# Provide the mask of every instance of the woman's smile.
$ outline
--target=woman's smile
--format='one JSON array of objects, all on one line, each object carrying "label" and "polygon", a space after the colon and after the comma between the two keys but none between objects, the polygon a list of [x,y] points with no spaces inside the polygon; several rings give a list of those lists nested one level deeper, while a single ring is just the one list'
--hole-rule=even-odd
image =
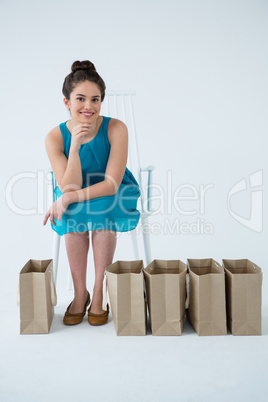
[{"label": "woman's smile", "polygon": [[89,112],[80,112],[82,115],[88,118],[92,117],[94,114],[95,113]]}]

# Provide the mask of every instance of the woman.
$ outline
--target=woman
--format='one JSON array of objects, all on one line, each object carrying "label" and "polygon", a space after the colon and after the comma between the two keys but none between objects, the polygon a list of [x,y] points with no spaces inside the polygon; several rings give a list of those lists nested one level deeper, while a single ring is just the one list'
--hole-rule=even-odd
[{"label": "woman", "polygon": [[128,134],[126,125],[119,120],[100,115],[101,104],[105,96],[105,84],[90,61],[75,61],[72,65],[70,74],[65,78],[62,91],[64,96],[63,100],[66,107],[70,112],[71,118],[53,129],[47,134],[45,142],[47,152],[57,183],[55,191],[57,199],[49,209],[44,218],[44,226],[50,220],[52,228],[60,235],[64,235],[68,258],[74,285],[74,299],[67,309],[63,321],[65,325],[76,325],[82,321],[91,300],[86,285],[87,256],[89,248],[89,230],[91,234],[95,269],[95,281],[92,300],[88,313],[88,322],[92,325],[101,325],[107,323],[109,311],[109,304],[102,310],[102,285],[105,268],[112,263],[116,244],[116,233],[135,229],[138,223],[140,214],[137,208],[137,201],[140,195],[140,190],[138,184],[133,175],[126,167],[128,150]]}]

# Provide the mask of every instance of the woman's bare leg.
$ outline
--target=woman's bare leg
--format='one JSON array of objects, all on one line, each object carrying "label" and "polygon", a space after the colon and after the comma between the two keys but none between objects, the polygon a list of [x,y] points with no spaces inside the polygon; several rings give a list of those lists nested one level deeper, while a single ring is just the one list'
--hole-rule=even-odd
[{"label": "woman's bare leg", "polygon": [[69,310],[71,314],[79,313],[83,312],[87,297],[86,279],[87,265],[87,259],[89,247],[89,235],[88,231],[84,232],[74,232],[65,234],[65,239],[66,249],[73,281],[74,287],[74,300]]},{"label": "woman's bare leg", "polygon": [[94,260],[95,270],[95,281],[92,301],[91,306],[91,312],[96,314],[100,314],[104,312],[102,308],[102,290],[105,268],[112,263],[116,245],[117,235],[116,231],[102,230],[98,230],[96,231],[92,231],[92,243]]}]

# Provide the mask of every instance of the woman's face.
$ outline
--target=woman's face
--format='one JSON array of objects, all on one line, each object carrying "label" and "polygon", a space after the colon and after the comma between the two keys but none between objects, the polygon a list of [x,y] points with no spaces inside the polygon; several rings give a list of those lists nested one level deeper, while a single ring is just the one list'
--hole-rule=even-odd
[{"label": "woman's face", "polygon": [[81,123],[95,123],[100,113],[101,105],[101,93],[97,84],[93,83],[89,81],[85,81],[82,83],[77,84],[70,95],[70,100],[64,99],[65,106],[69,109],[72,117],[76,122]]}]

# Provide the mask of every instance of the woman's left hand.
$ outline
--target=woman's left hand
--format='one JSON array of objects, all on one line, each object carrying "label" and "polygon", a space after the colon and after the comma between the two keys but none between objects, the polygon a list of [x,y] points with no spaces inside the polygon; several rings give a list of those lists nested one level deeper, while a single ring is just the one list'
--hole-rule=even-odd
[{"label": "woman's left hand", "polygon": [[54,219],[57,220],[61,221],[63,215],[67,208],[70,203],[69,196],[68,198],[68,193],[65,193],[57,199],[51,206],[47,212],[45,216],[43,222],[44,226],[47,222],[49,217],[51,223],[55,226],[56,224],[54,220]]}]

